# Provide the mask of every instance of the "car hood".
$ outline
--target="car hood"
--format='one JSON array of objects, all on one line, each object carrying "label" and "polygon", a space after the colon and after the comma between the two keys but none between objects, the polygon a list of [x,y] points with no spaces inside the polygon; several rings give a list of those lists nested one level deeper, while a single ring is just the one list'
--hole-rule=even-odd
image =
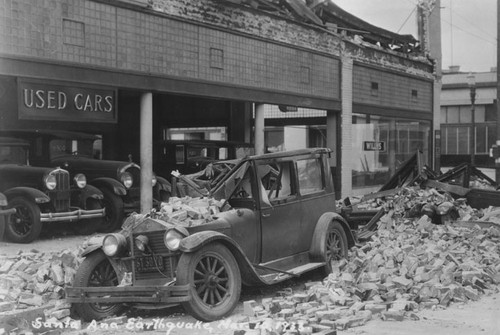
[{"label": "car hood", "polygon": [[48,175],[55,168],[37,167],[29,166],[25,165],[11,164],[2,164],[0,167],[0,192],[10,188],[15,187],[23,186],[24,187],[31,187],[41,189],[43,188],[43,180],[44,176]]},{"label": "car hood", "polygon": [[84,173],[88,179],[92,179],[100,177],[108,177],[116,179],[119,173],[132,166],[133,166],[139,169],[138,165],[134,163],[122,161],[106,160],[101,160],[78,156],[69,156],[67,157],[57,158],[52,161],[53,164],[68,170],[71,174],[78,173]]}]

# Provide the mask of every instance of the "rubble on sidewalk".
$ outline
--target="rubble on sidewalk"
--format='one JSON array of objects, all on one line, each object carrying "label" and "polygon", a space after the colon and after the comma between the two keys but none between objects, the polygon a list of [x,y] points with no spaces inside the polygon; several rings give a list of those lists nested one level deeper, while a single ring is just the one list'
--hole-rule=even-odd
[{"label": "rubble on sidewalk", "polygon": [[[250,317],[250,323],[270,319],[274,322],[291,323],[300,321],[302,327],[312,327],[313,333],[324,329],[341,330],[362,325],[375,317],[386,321],[419,320],[418,311],[424,309],[442,309],[453,303],[462,303],[479,300],[482,295],[498,291],[500,280],[500,224],[500,208],[477,209],[470,207],[465,199],[454,199],[449,193],[432,189],[423,189],[417,186],[400,188],[387,197],[371,199],[366,206],[382,213],[374,224],[376,228],[366,242],[350,250],[348,259],[337,263],[336,270],[321,282],[307,283],[304,291],[292,292],[287,296],[263,300],[260,305],[253,302],[244,302],[245,314]],[[455,215],[438,220],[429,216],[438,215],[440,206],[446,208],[448,215],[453,208]],[[475,222],[492,222],[494,225],[482,226]],[[456,220],[465,220],[468,224],[458,225]]]},{"label": "rubble on sidewalk", "polygon": [[[29,330],[34,326],[25,324],[27,317],[18,317],[25,314],[32,315],[39,313],[35,321],[42,323],[55,325],[66,325],[75,321],[70,318],[70,306],[64,301],[64,287],[72,283],[76,270],[83,259],[78,256],[81,250],[77,248],[73,250],[68,249],[57,252],[43,253],[36,250],[21,251],[15,256],[0,255],[0,331],[12,331],[13,327],[19,330]],[[41,323],[39,327],[44,328]]]}]

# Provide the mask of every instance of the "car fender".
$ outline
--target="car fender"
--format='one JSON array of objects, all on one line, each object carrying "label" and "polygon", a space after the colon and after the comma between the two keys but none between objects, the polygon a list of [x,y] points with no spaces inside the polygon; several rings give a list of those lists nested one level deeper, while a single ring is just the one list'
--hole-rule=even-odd
[{"label": "car fender", "polygon": [[[114,258],[106,255],[106,257],[110,262],[113,268],[117,274],[118,280],[121,282],[126,272],[132,271],[126,267],[125,263]],[[101,248],[101,244],[93,244],[89,246],[81,253],[81,257],[85,257],[85,258],[94,253],[96,253],[100,252],[104,253]]]},{"label": "car fender", "polygon": [[87,199],[91,198],[96,199],[100,201],[104,198],[103,194],[97,187],[90,185],[86,185],[83,189],[75,188],[71,190],[71,204],[82,208],[86,208]]},{"label": "car fender", "polygon": [[50,197],[43,192],[37,189],[28,187],[16,187],[3,191],[4,195],[9,199],[20,196],[31,200],[37,204],[50,202]]},{"label": "car fender", "polygon": [[155,187],[157,187],[159,191],[160,190],[164,191],[171,192],[171,184],[164,178],[156,175],[157,183]]},{"label": "car fender", "polygon": [[189,236],[181,240],[179,250],[186,253],[191,253],[210,243],[219,243],[228,248],[235,258],[239,266],[243,284],[248,286],[268,284],[260,278],[251,263],[242,250],[235,241],[226,235],[215,231],[202,231]]},{"label": "car fender", "polygon": [[349,249],[355,244],[355,239],[348,224],[342,216],[336,213],[332,212],[327,212],[322,215],[319,219],[316,225],[311,242],[309,253],[313,260],[314,259],[323,260],[323,256],[325,252],[323,240],[324,242],[326,235],[329,225],[333,221],[338,221],[342,226],[346,235]]},{"label": "car fender", "polygon": [[114,179],[105,177],[100,177],[102,178],[98,178],[91,180],[89,184],[96,187],[100,189],[105,188],[106,188],[110,190],[115,194],[119,196],[123,196],[127,194],[127,190],[123,184],[122,184],[118,181]]}]

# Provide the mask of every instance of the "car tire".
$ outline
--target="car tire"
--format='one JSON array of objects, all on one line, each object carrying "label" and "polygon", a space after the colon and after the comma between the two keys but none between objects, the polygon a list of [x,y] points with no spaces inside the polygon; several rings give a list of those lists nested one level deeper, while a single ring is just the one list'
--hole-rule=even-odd
[{"label": "car tire", "polygon": [[102,202],[105,209],[105,215],[99,228],[99,232],[108,233],[113,232],[121,227],[124,219],[124,207],[122,199],[107,188],[101,189],[104,197]]},{"label": "car tire", "polygon": [[347,258],[348,254],[348,243],[346,234],[343,227],[339,222],[334,220],[335,221],[331,221],[326,232],[324,242],[324,258],[326,263],[325,266],[325,270],[326,274],[331,274],[334,268],[334,264],[342,259]]},{"label": "car tire", "polygon": [[[74,277],[73,287],[87,287],[118,286],[118,277],[112,265],[106,256],[101,250],[93,253],[86,257],[79,267]],[[88,322],[95,320],[99,320],[114,315],[118,315],[123,311],[125,307],[119,304],[80,303],[76,303],[72,306],[75,313],[85,321]]]},{"label": "car tire", "polygon": [[[105,218],[96,218],[81,220],[73,223],[73,229],[77,234],[82,235],[89,235],[98,231],[102,225]],[[87,198],[86,209],[89,210],[102,209],[102,206],[99,200],[92,198]]]},{"label": "car tire", "polygon": [[38,238],[42,229],[41,216],[40,208],[32,201],[23,197],[16,197],[8,201],[8,208],[16,208],[16,213],[12,214],[9,219],[5,228],[5,235],[7,240],[16,243],[29,243]]},{"label": "car tire", "polygon": [[177,285],[190,285],[191,300],[182,303],[185,310],[192,316],[199,320],[206,322],[214,321],[222,318],[230,314],[234,309],[239,301],[241,290],[241,277],[238,265],[233,255],[223,244],[213,243],[204,246],[193,253],[186,253],[182,254],[177,267]]}]

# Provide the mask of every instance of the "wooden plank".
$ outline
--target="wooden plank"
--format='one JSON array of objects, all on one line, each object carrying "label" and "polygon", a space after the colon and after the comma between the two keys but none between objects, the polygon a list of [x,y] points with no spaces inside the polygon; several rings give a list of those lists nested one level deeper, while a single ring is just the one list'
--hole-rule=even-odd
[{"label": "wooden plank", "polygon": [[438,189],[455,194],[461,196],[466,196],[470,191],[470,189],[459,186],[441,182],[434,180],[427,180],[422,184],[426,187],[430,187]]},{"label": "wooden plank", "polygon": [[403,188],[394,188],[392,189],[386,190],[374,193],[372,193],[364,195],[362,199],[361,198],[361,202],[374,199],[390,196],[395,194],[401,190]]},{"label": "wooden plank", "polygon": [[495,222],[481,221],[456,221],[451,223],[452,226],[461,227],[467,227],[472,228],[476,225],[480,226],[478,227],[489,229],[487,228],[493,227],[499,229],[500,229],[500,224]]}]

